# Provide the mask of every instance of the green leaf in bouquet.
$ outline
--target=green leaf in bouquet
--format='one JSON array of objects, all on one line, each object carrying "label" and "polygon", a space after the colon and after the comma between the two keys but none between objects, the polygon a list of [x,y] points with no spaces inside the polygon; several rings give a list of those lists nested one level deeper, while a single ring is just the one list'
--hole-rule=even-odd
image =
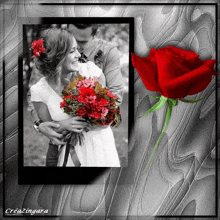
[{"label": "green leaf in bouquet", "polygon": [[69,114],[69,113],[66,107],[64,109],[64,113]]},{"label": "green leaf in bouquet", "polygon": [[69,98],[68,99],[67,97],[66,101],[68,104],[73,100]]},{"label": "green leaf in bouquet", "polygon": [[104,98],[108,100],[110,100],[108,96],[106,95],[104,95]]},{"label": "green leaf in bouquet", "polygon": [[73,105],[71,107],[72,111],[77,112],[75,111],[79,108],[77,106]]},{"label": "green leaf in bouquet", "polygon": [[76,87],[72,89],[73,95],[78,95],[79,94],[78,91],[78,87],[77,89]]},{"label": "green leaf in bouquet", "polygon": [[93,118],[89,117],[90,124],[93,125],[93,124],[95,120]]},{"label": "green leaf in bouquet", "polygon": [[115,102],[117,99],[111,98],[111,101]]}]

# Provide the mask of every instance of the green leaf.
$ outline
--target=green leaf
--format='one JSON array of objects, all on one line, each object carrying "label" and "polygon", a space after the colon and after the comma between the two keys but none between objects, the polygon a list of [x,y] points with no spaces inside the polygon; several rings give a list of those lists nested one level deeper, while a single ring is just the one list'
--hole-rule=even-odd
[{"label": "green leaf", "polygon": [[104,95],[104,98],[108,100],[110,100],[108,96],[106,95]]},{"label": "green leaf", "polygon": [[174,99],[170,99],[170,98],[166,101],[169,101],[167,102],[171,104],[169,105],[176,106],[178,105],[178,100]]},{"label": "green leaf", "polygon": [[148,96],[151,98],[156,99],[160,99],[161,96]]},{"label": "green leaf", "polygon": [[73,101],[69,98],[68,98],[65,100],[69,103],[71,101]]},{"label": "green leaf", "polygon": [[[146,115],[151,112],[154,112],[160,109],[161,107],[162,109],[162,107],[166,102],[168,98],[167,97],[161,96],[158,102],[150,109],[142,116]],[[140,118],[143,116],[138,117]]]},{"label": "green leaf", "polygon": [[151,98],[156,99],[160,99],[161,96],[151,96],[147,95],[143,97],[143,99],[148,97]]},{"label": "green leaf", "polygon": [[[149,97],[148,95],[147,95],[143,97],[143,99]],[[140,97],[140,99],[141,99],[141,98]]]},{"label": "green leaf", "polygon": [[199,101],[205,98],[203,97],[195,100],[181,99],[180,100],[180,101],[188,103],[194,103]]},{"label": "green leaf", "polygon": [[65,106],[64,111],[67,115],[68,113],[68,111],[66,107]]}]

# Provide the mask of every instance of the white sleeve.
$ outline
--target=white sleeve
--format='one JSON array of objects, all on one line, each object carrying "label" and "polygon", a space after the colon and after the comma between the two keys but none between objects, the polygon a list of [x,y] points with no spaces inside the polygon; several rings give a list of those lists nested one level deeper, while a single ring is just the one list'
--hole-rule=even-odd
[{"label": "white sleeve", "polygon": [[31,94],[31,99],[29,99],[33,102],[42,102],[46,103],[46,98],[45,94],[46,96],[44,89],[40,87],[36,84],[32,86],[31,86],[30,90]]},{"label": "white sleeve", "polygon": [[86,62],[88,63],[79,63],[79,74],[86,77],[98,77],[102,74],[102,70],[96,65],[91,61]]}]

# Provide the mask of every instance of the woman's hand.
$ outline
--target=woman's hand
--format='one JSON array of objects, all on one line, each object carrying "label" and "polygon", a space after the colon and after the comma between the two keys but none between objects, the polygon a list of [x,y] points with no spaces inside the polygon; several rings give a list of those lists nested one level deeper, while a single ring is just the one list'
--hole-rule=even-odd
[{"label": "woman's hand", "polygon": [[60,126],[61,127],[57,130],[60,131],[70,131],[78,133],[81,133],[84,129],[84,128],[88,126],[88,124],[85,119],[84,119],[80,117],[76,116],[77,117],[74,117],[64,120],[57,122]]}]

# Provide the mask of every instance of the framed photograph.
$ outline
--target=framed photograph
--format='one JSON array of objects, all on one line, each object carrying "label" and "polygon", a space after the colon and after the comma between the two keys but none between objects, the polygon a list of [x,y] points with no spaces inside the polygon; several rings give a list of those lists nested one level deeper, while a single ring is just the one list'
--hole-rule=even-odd
[{"label": "framed photograph", "polygon": [[[50,18],[42,18],[42,22],[38,24],[23,24],[23,57],[20,61],[20,70],[21,78],[19,88],[19,94],[21,104],[19,110],[20,127],[19,164],[19,184],[31,184],[89,183],[99,174],[109,168],[116,168],[128,167],[128,137],[133,117],[133,72],[129,71],[130,61],[130,54],[133,50],[132,42],[134,19],[130,18]],[[70,86],[78,80],[75,86]],[[60,126],[59,130],[54,126]]]}]

